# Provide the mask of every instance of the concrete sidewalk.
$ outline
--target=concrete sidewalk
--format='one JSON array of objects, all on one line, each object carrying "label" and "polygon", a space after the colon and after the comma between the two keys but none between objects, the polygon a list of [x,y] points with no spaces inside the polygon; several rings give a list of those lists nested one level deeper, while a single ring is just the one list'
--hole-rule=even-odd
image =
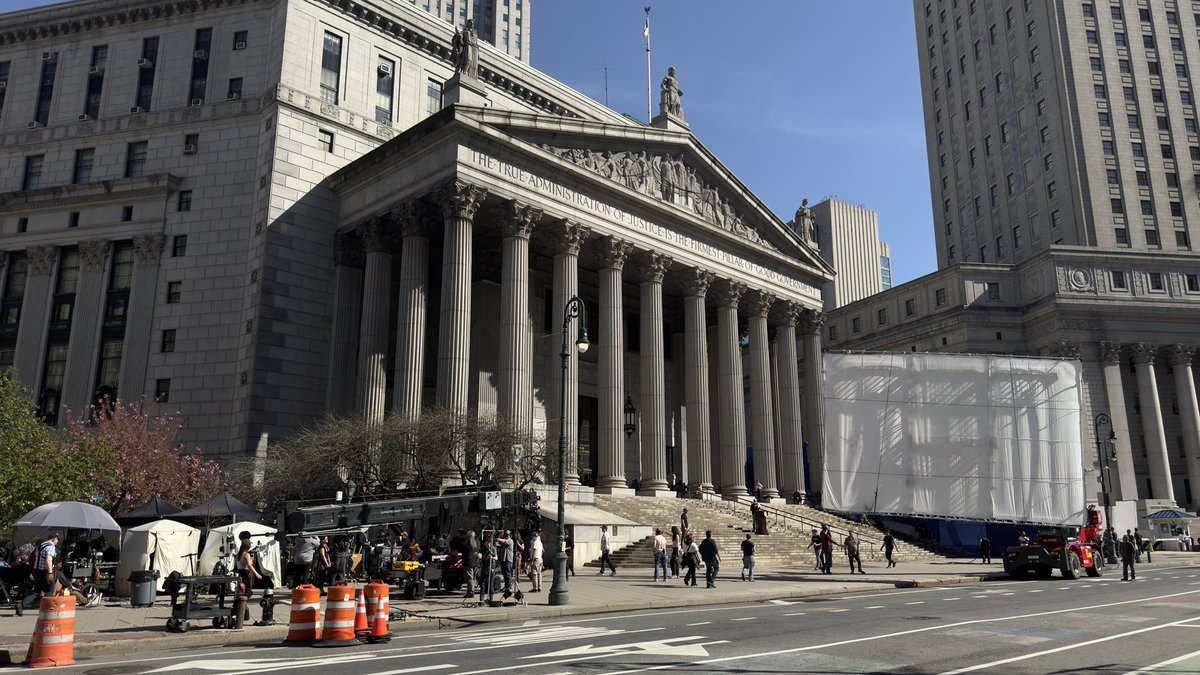
[{"label": "concrete sidewalk", "polygon": [[[900,562],[896,568],[868,567],[866,575],[837,573],[824,576],[807,567],[756,570],[755,583],[740,582],[740,556],[731,556],[721,568],[716,589],[705,589],[701,573],[698,587],[683,587],[680,579],[655,583],[650,568],[619,569],[617,576],[601,575],[589,570],[569,579],[569,605],[548,606],[551,573],[546,572],[542,593],[530,593],[528,580],[521,583],[527,605],[521,606],[509,598],[502,607],[480,607],[457,594],[449,595],[433,592],[420,602],[406,601],[396,592],[390,609],[404,618],[389,625],[393,632],[439,628],[452,628],[482,623],[639,610],[781,600],[836,593],[968,583],[997,578],[1007,579],[998,561],[988,566],[975,561]],[[164,595],[151,608],[130,608],[122,602],[104,600],[103,606],[78,609],[76,616],[75,654],[116,653],[133,647],[140,651],[184,647],[280,642],[286,636],[289,607],[285,602],[275,606],[276,626],[248,626],[241,630],[216,629],[203,625],[185,634],[168,633],[164,627],[171,610]],[[0,664],[22,661],[36,623],[36,610],[18,618],[7,609],[0,614]],[[1155,553],[1155,563],[1141,565],[1139,569],[1176,566],[1200,563],[1200,553]],[[250,607],[252,619],[258,620],[261,610],[255,596]],[[835,558],[835,570],[846,570],[845,560]],[[277,595],[284,600],[290,597],[286,590]]]}]

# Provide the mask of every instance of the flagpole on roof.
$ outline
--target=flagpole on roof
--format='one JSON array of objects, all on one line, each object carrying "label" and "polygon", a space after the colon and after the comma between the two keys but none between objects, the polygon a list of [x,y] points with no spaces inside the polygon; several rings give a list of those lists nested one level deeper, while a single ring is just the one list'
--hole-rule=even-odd
[{"label": "flagpole on roof", "polygon": [[647,6],[644,8],[646,16],[643,34],[646,49],[647,83],[647,124],[649,124],[652,118],[651,114],[652,98],[651,56],[650,41],[650,15],[651,7]]}]

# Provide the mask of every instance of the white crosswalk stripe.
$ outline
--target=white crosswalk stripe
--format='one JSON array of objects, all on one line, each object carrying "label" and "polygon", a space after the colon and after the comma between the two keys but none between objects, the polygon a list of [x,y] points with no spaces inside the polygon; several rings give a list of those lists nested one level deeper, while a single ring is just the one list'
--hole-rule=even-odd
[{"label": "white crosswalk stripe", "polygon": [[662,628],[635,630],[610,629],[597,626],[573,625],[562,625],[558,626],[536,626],[511,628],[507,630],[492,630],[448,635],[447,639],[454,643],[498,646],[507,646],[525,644],[587,639],[663,630]]}]

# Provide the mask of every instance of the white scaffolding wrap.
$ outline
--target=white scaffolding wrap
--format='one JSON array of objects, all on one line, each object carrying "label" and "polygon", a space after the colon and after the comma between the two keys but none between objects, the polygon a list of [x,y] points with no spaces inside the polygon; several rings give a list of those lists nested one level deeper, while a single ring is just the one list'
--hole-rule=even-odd
[{"label": "white scaffolding wrap", "polygon": [[823,505],[830,510],[1053,524],[1083,523],[1084,507],[1081,431],[1081,367],[1078,361],[1002,356],[942,354],[824,354],[827,423]]}]

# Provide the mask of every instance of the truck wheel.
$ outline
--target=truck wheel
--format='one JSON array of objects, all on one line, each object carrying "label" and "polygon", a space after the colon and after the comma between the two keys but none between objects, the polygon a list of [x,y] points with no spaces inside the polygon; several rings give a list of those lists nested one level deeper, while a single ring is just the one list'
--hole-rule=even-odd
[{"label": "truck wheel", "polygon": [[1093,566],[1085,569],[1087,576],[1092,577],[1101,577],[1104,569],[1104,560],[1099,554],[1093,554],[1092,558],[1093,562]]},{"label": "truck wheel", "polygon": [[1062,572],[1065,579],[1078,579],[1081,575],[1081,564],[1078,556],[1075,552],[1067,551]]}]

